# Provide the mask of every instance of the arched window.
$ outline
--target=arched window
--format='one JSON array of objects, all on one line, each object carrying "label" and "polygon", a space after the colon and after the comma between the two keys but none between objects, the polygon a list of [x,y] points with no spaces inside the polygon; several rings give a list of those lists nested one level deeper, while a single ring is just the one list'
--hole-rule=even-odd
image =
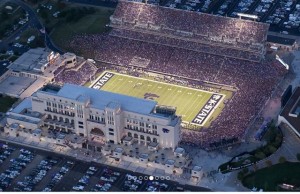
[{"label": "arched window", "polygon": [[93,128],[91,131],[91,134],[94,134],[100,136],[104,136],[105,135],[103,131],[101,129],[97,128]]},{"label": "arched window", "polygon": [[157,139],[155,138],[153,138],[153,142],[157,143]]},{"label": "arched window", "polygon": [[147,141],[151,141],[151,139],[148,135],[147,137]]},{"label": "arched window", "polygon": [[140,138],[141,140],[145,140],[145,139],[144,135],[141,135]]},{"label": "arched window", "polygon": [[134,134],[134,138],[136,138],[137,140],[138,136],[137,134],[136,134]]},{"label": "arched window", "polygon": [[132,137],[132,133],[130,132],[128,132],[128,137]]}]

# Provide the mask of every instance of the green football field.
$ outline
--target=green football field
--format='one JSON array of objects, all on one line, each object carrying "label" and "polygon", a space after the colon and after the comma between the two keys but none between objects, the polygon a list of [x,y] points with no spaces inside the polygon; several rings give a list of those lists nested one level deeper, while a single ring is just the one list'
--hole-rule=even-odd
[{"label": "green football field", "polygon": [[[209,92],[180,86],[156,81],[148,79],[141,78],[129,76],[121,74],[113,73],[114,75],[107,81],[103,85],[100,89],[106,91],[122,94],[126,95],[145,99],[149,99],[157,101],[159,105],[175,106],[177,109],[176,114],[181,115],[184,122],[192,122],[194,118],[198,115],[199,111],[204,107],[213,94]],[[100,77],[101,77],[106,73],[104,72]]]}]

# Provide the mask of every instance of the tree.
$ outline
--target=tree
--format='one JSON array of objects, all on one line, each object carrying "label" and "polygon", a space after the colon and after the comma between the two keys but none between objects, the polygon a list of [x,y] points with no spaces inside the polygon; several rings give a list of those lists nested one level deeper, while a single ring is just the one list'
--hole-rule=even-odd
[{"label": "tree", "polygon": [[267,156],[262,152],[260,151],[255,153],[255,157],[259,159],[263,159]]},{"label": "tree", "polygon": [[9,19],[9,15],[6,10],[2,10],[1,19],[5,21],[7,19]]},{"label": "tree", "polygon": [[244,168],[243,171],[244,175],[246,175],[249,171],[249,169],[248,168]]},{"label": "tree", "polygon": [[46,24],[49,24],[50,23],[50,19],[48,18],[46,18],[45,21]]},{"label": "tree", "polygon": [[237,179],[241,181],[244,177],[244,175],[243,171],[240,171],[237,176]]},{"label": "tree", "polygon": [[273,166],[272,165],[272,161],[268,160],[265,162],[267,167]]},{"label": "tree", "polygon": [[48,13],[45,9],[41,9],[40,14],[42,18],[46,20],[49,16],[48,17]]},{"label": "tree", "polygon": [[38,2],[38,0],[26,0],[33,4],[37,4]]},{"label": "tree", "polygon": [[279,163],[283,163],[286,162],[286,158],[282,156],[279,158]]},{"label": "tree", "polygon": [[267,182],[269,180],[266,180],[266,182],[264,184],[264,190],[267,191],[268,191],[269,187],[269,183]]},{"label": "tree", "polygon": [[300,161],[300,153],[298,153],[297,156],[298,161]]},{"label": "tree", "polygon": [[62,0],[58,0],[56,6],[57,4],[57,6],[59,10],[63,10],[66,6],[66,3],[62,2]]},{"label": "tree", "polygon": [[13,25],[11,24],[5,24],[4,28],[7,30],[9,30],[13,28]]},{"label": "tree", "polygon": [[273,154],[277,149],[277,148],[271,145],[269,145],[268,148],[271,154]]},{"label": "tree", "polygon": [[258,167],[255,163],[253,166],[254,172],[258,170]]}]

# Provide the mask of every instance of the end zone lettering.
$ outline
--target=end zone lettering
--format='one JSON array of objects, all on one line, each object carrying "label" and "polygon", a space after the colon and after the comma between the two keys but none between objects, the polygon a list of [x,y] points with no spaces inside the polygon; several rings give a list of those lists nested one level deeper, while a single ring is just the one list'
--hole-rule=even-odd
[{"label": "end zone lettering", "polygon": [[112,73],[106,72],[103,76],[98,79],[98,80],[93,86],[94,89],[99,89],[103,86],[104,86],[106,82],[110,80],[110,78],[111,78],[115,75]]},{"label": "end zone lettering", "polygon": [[200,125],[202,125],[208,117],[208,116],[217,105],[220,100],[222,99],[222,95],[218,94],[213,94],[204,106],[193,120],[192,123]]}]

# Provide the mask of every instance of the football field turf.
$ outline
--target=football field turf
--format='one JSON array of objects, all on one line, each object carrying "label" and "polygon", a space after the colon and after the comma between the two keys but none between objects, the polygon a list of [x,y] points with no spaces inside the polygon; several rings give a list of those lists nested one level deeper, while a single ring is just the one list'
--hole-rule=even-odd
[{"label": "football field turf", "polygon": [[[157,101],[159,105],[164,105],[177,107],[176,115],[181,115],[184,122],[192,122],[199,113],[208,102],[212,97],[215,93],[210,92],[197,89],[189,88],[171,84],[156,81],[148,79],[141,78],[124,75],[122,74],[110,73],[114,75],[106,79],[105,74],[111,72],[104,72],[98,79],[101,83],[101,86],[97,88],[102,90],[126,95],[145,99],[149,99]],[[209,119],[210,114],[213,114],[213,109],[207,117],[205,121]],[[95,88],[96,84],[90,86]],[[216,101],[221,103],[222,99]],[[215,108],[218,108],[218,102]],[[104,81],[101,82],[101,78]]]}]

